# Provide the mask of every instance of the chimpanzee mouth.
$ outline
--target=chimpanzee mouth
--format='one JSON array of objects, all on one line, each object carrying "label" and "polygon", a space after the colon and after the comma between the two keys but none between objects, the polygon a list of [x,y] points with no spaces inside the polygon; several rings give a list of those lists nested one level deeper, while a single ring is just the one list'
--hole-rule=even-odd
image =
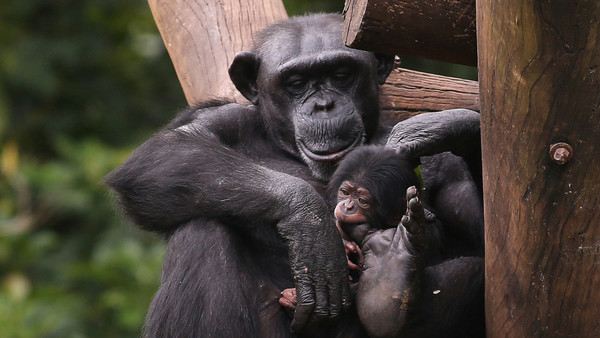
[{"label": "chimpanzee mouth", "polygon": [[338,219],[336,222],[336,225],[341,233],[343,238],[349,241],[352,241],[360,245],[364,240],[366,235],[373,230],[369,223],[365,222],[348,223],[342,222]]},{"label": "chimpanzee mouth", "polygon": [[306,156],[312,160],[322,162],[334,162],[338,161],[344,157],[348,153],[363,142],[363,138],[360,134],[352,143],[342,148],[337,148],[328,150],[320,151],[313,150],[309,149],[307,145],[300,139],[297,143],[301,152],[305,154]]}]

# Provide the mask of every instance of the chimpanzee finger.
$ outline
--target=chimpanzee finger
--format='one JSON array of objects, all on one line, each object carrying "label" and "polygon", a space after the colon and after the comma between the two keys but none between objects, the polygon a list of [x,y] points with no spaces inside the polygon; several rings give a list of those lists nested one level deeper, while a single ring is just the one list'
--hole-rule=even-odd
[{"label": "chimpanzee finger", "polygon": [[297,302],[296,293],[296,289],[294,288],[290,288],[282,291],[281,296],[279,299],[279,303],[283,308],[286,313],[292,318],[293,318]]},{"label": "chimpanzee finger", "polygon": [[295,309],[297,302],[296,289],[294,288],[289,288],[287,289],[286,289],[281,292],[281,296],[279,300],[279,303],[283,306],[288,307],[292,309]]},{"label": "chimpanzee finger", "polygon": [[322,285],[315,288],[316,299],[316,303],[311,320],[313,325],[318,324],[328,319],[329,315],[330,305],[330,297],[327,285]]},{"label": "chimpanzee finger", "polygon": [[291,332],[294,333],[300,332],[306,325],[311,317],[315,306],[315,296],[313,288],[311,284],[306,280],[298,280],[296,284],[297,303],[296,308],[293,319],[291,325]]},{"label": "chimpanzee finger", "polygon": [[330,298],[329,311],[329,318],[333,320],[337,320],[340,317],[344,310],[343,295],[342,295],[335,297],[335,288],[333,289],[330,288],[329,291]]}]

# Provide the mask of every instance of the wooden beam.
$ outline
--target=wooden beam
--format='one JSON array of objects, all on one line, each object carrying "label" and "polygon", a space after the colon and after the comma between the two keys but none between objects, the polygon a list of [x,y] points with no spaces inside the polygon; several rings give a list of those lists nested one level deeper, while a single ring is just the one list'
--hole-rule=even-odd
[{"label": "wooden beam", "polygon": [[477,54],[475,24],[475,0],[451,0],[429,1],[401,0],[347,0],[343,11],[352,15],[345,15],[344,41],[349,47],[394,55],[418,57],[473,66],[477,65]]},{"label": "wooden beam", "polygon": [[486,251],[486,297],[487,333],[489,337],[596,337],[600,336],[600,199],[600,90],[600,4],[597,0],[555,1],[522,0],[517,1],[479,0],[477,4],[479,53],[479,74],[482,103],[482,138]]},{"label": "wooden beam", "polygon": [[388,123],[394,123],[423,112],[433,112],[456,108],[466,108],[479,111],[479,87],[476,81],[467,80],[419,72],[400,68],[396,68],[390,75],[382,88],[380,103],[384,122]]},{"label": "wooden beam", "polygon": [[152,13],[175,68],[188,103],[192,104],[216,97],[224,97],[242,103],[247,103],[230,81],[227,70],[236,52],[251,49],[254,34],[263,28],[277,21],[287,18],[287,14],[281,0],[245,0],[242,7],[239,1],[229,0],[211,1],[189,0],[148,0]]}]

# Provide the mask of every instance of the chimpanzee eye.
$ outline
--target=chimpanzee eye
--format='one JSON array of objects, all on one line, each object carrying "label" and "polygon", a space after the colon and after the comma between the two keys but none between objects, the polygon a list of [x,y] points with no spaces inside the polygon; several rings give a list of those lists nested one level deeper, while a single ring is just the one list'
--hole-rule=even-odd
[{"label": "chimpanzee eye", "polygon": [[339,190],[341,195],[343,196],[347,196],[349,195],[349,191],[345,188],[340,188],[340,190]]},{"label": "chimpanzee eye", "polygon": [[359,204],[361,204],[361,206],[368,207],[369,205],[369,201],[366,199],[362,197],[359,197],[358,200]]},{"label": "chimpanzee eye", "polygon": [[305,91],[307,84],[307,80],[302,77],[294,75],[289,77],[285,80],[283,85],[287,90],[293,94],[296,94],[301,93]]},{"label": "chimpanzee eye", "polygon": [[337,80],[343,80],[347,79],[350,75],[350,73],[348,72],[341,71],[333,74],[333,77]]},{"label": "chimpanzee eye", "polygon": [[347,86],[351,81],[353,77],[352,73],[348,70],[343,69],[345,70],[339,70],[331,75],[332,81],[334,85],[339,86]]}]

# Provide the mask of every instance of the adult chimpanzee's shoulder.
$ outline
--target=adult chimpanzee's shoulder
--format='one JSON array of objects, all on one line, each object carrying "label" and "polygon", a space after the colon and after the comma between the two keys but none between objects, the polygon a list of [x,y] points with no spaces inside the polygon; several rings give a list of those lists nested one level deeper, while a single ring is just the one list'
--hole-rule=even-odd
[{"label": "adult chimpanzee's shoulder", "polygon": [[182,134],[186,137],[203,134],[215,136],[222,144],[233,147],[242,144],[256,140],[263,140],[266,134],[264,129],[263,122],[258,113],[255,106],[246,106],[226,101],[218,100],[212,100],[191,107],[179,113],[169,125],[165,129],[167,133]]},{"label": "adult chimpanzee's shoulder", "polygon": [[215,99],[193,105],[182,111],[167,125],[166,129],[176,129],[180,127],[191,123],[198,119],[208,120],[209,119],[223,120],[224,122],[233,118],[237,119],[243,116],[247,118],[254,116],[250,113],[256,109],[251,106],[245,106],[223,99]]}]

